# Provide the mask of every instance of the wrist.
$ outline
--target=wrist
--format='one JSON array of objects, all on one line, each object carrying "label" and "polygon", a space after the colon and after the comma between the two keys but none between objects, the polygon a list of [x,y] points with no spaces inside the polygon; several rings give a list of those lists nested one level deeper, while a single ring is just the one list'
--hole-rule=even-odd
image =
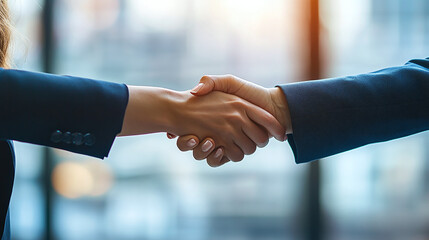
[{"label": "wrist", "polygon": [[270,88],[269,91],[271,99],[273,103],[274,111],[274,115],[279,122],[285,127],[286,131],[287,135],[288,134],[294,133],[293,132],[290,113],[289,108],[286,97],[284,93],[279,86],[274,88]]},{"label": "wrist", "polygon": [[180,131],[180,124],[183,118],[181,115],[186,105],[186,96],[185,92],[180,92],[168,89],[163,89],[161,92],[160,101],[162,102],[163,108],[162,113],[160,113],[160,122],[159,126],[162,132],[166,132],[174,134],[178,134]]},{"label": "wrist", "polygon": [[173,96],[178,92],[162,88],[138,86],[128,86],[129,92],[129,99],[124,118],[122,130],[119,136],[146,134],[160,132],[165,132],[170,129],[174,122],[171,115],[171,110],[173,106]]},{"label": "wrist", "polygon": [[164,92],[164,98],[166,109],[165,118],[163,122],[163,127],[166,132],[174,134],[178,136],[185,134],[189,134],[190,127],[194,127],[195,114],[198,114],[193,106],[195,98],[189,91],[179,92],[166,89]]}]

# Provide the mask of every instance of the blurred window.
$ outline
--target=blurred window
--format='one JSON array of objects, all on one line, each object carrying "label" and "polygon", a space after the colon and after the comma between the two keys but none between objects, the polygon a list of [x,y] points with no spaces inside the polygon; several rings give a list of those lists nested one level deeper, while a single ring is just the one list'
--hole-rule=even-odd
[{"label": "blurred window", "polygon": [[[180,153],[173,140],[167,140],[164,134],[117,139],[108,158],[103,161],[54,149],[55,165],[52,177],[55,193],[52,206],[54,235],[56,239],[182,239],[190,240],[301,239],[304,230],[300,224],[303,218],[308,164],[295,165],[292,153],[287,144],[274,141],[240,163],[232,163],[217,169],[211,169],[205,163],[193,160],[191,153]],[[158,86],[180,90],[191,89],[202,75],[231,73],[267,87],[302,79],[302,55],[306,54],[302,45],[301,0],[205,0],[54,0],[54,69],[56,73],[138,85]],[[427,234],[428,209],[427,172],[429,133],[423,133],[411,137],[364,147],[323,160],[321,185],[325,239],[423,239]],[[351,75],[403,64],[411,58],[425,58],[429,50],[429,2],[425,0],[408,1],[404,0],[321,0],[322,41],[327,77]],[[17,142],[17,177],[11,202],[13,239],[43,239],[45,235],[45,215],[42,176],[42,147]],[[10,2],[17,30],[14,39],[14,58],[17,68],[41,71],[41,15],[44,1],[16,0]]]},{"label": "blurred window", "polygon": [[[427,147],[429,143],[429,134],[426,132],[398,140],[368,146],[329,158],[322,161],[322,177],[323,205],[326,215],[326,239],[425,239],[428,233],[427,223],[429,219],[429,208],[428,167],[429,154]],[[323,0],[321,16],[329,41],[328,47],[329,77],[343,76],[369,72],[391,66],[399,66],[414,58],[425,58],[429,56],[429,2],[425,0],[408,1],[404,0],[355,0],[351,1],[331,0]]]},{"label": "blurred window", "polygon": [[[203,162],[194,161],[191,153],[181,153],[175,146],[175,142],[166,138],[164,133],[154,135],[117,139],[108,158],[103,161],[58,150],[54,150],[56,160],[52,178],[55,195],[52,207],[54,236],[58,239],[279,239],[299,239],[296,220],[300,203],[301,183],[306,166],[295,166],[288,144],[273,142],[239,164],[232,163],[218,169],[212,169]],[[293,7],[298,1],[271,0],[269,5],[265,1],[223,0],[198,1],[194,0],[56,0],[54,11],[54,45],[55,59],[54,68],[57,73],[131,84],[159,86],[180,90],[191,89],[204,74],[234,74],[268,87],[298,79],[300,68],[294,64],[299,44],[294,36],[299,28],[294,24],[297,16]],[[43,232],[37,232],[24,214],[14,213],[13,231],[17,239],[39,239]],[[28,203],[30,198],[23,198],[22,193],[14,198],[14,212]],[[18,174],[16,192],[24,192],[18,185],[24,181],[40,187],[34,179],[23,180],[22,174]],[[34,26],[28,36],[32,41],[39,33],[39,26]],[[36,215],[43,225],[43,212]],[[18,167],[27,171],[28,166],[18,163]],[[36,195],[37,201],[42,202],[44,196]],[[40,211],[41,206],[34,206],[33,211]],[[40,8],[36,6],[34,11],[39,12]],[[37,21],[28,19],[29,24]],[[36,169],[36,175],[40,173],[40,169]]]}]

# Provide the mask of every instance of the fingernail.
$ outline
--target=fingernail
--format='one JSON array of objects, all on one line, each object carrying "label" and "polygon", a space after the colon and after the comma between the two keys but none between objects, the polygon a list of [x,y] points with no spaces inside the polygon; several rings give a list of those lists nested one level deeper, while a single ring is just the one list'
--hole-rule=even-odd
[{"label": "fingernail", "polygon": [[188,147],[192,147],[196,146],[197,143],[195,139],[191,139],[187,141],[187,145]]},{"label": "fingernail", "polygon": [[217,158],[222,157],[220,156],[224,153],[223,152],[222,148],[221,148],[217,149],[217,151],[215,153],[214,157]]},{"label": "fingernail", "polygon": [[197,93],[204,85],[204,83],[199,83],[196,87],[191,90],[191,93]]},{"label": "fingernail", "polygon": [[286,134],[284,137],[284,141],[285,141],[289,138],[288,137]]},{"label": "fingernail", "polygon": [[213,143],[211,141],[207,140],[202,146],[202,151],[205,152],[209,151],[213,146]]},{"label": "fingernail", "polygon": [[173,139],[173,135],[169,133],[167,133],[167,137],[170,139]]}]

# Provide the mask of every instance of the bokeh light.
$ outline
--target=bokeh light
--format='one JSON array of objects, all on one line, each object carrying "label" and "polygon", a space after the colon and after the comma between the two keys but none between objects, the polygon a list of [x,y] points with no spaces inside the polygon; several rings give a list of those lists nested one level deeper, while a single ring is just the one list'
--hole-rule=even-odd
[{"label": "bokeh light", "polygon": [[69,161],[58,164],[53,171],[52,178],[52,183],[54,188],[57,193],[64,197],[73,199],[88,196],[99,196],[105,194],[111,187],[113,179],[110,169],[106,165],[95,160],[82,162],[73,162]]}]

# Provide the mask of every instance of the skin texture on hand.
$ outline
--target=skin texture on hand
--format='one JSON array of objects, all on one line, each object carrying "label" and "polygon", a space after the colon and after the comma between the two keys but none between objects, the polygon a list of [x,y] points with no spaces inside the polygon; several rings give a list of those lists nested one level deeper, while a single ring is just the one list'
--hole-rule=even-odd
[{"label": "skin texture on hand", "polygon": [[197,96],[202,96],[213,91],[219,91],[235,95],[252,103],[264,109],[273,115],[286,129],[286,133],[292,133],[292,129],[289,111],[286,98],[280,88],[272,88],[268,89],[253,83],[231,75],[218,75],[214,76],[203,76],[200,81],[200,83],[190,92]]},{"label": "skin texture on hand", "polygon": [[[280,88],[273,88],[267,89],[255,84],[231,75],[225,75],[221,76],[205,76],[201,78],[200,83],[190,92],[197,96],[202,96],[213,91],[220,91],[238,96],[266,110],[274,116],[285,128],[287,133],[289,134],[293,132],[291,123],[291,119],[287,102],[284,94]],[[193,150],[195,152],[201,152],[201,144],[197,146],[189,146],[184,143],[190,139],[194,139],[195,142],[199,142],[197,136],[188,135],[179,137],[177,144],[180,150],[184,151]],[[213,161],[214,153],[206,153],[207,161]],[[176,136],[171,136],[168,138],[173,138]],[[203,143],[208,139],[204,139]]]},{"label": "skin texture on hand", "polygon": [[[220,163],[230,161],[239,161],[247,154],[251,154],[256,150],[256,146],[264,146],[268,141],[268,134],[273,135],[281,139],[285,131],[279,122],[268,112],[236,96],[220,92],[215,92],[199,97],[194,96],[189,92],[180,92],[159,88],[129,86],[129,101],[126,111],[122,130],[119,136],[123,136],[161,132],[168,132],[175,135],[182,136],[193,134],[198,139],[212,138],[200,144],[200,151],[194,151],[194,158],[199,159],[204,159],[208,153],[212,153],[216,149],[213,154],[217,159],[213,162],[208,162],[212,167]],[[193,146],[186,141],[185,146]]]},{"label": "skin texture on hand", "polygon": [[[210,136],[217,145],[225,147],[225,154],[231,161],[240,161],[245,156],[242,154],[252,154],[256,149],[256,145],[264,145],[268,139],[268,135],[265,130],[257,124],[264,125],[267,129],[273,129],[272,133],[276,135],[281,135],[284,131],[280,124],[269,113],[238,97],[220,92],[213,92],[203,97],[196,97],[187,92],[177,100],[177,106],[171,109],[175,118],[174,131],[169,131],[170,133],[181,136],[185,134],[194,133],[200,140]],[[206,152],[213,149],[215,144],[205,143],[202,144],[202,152]],[[198,153],[194,151],[194,156],[198,159],[202,159]]]}]

